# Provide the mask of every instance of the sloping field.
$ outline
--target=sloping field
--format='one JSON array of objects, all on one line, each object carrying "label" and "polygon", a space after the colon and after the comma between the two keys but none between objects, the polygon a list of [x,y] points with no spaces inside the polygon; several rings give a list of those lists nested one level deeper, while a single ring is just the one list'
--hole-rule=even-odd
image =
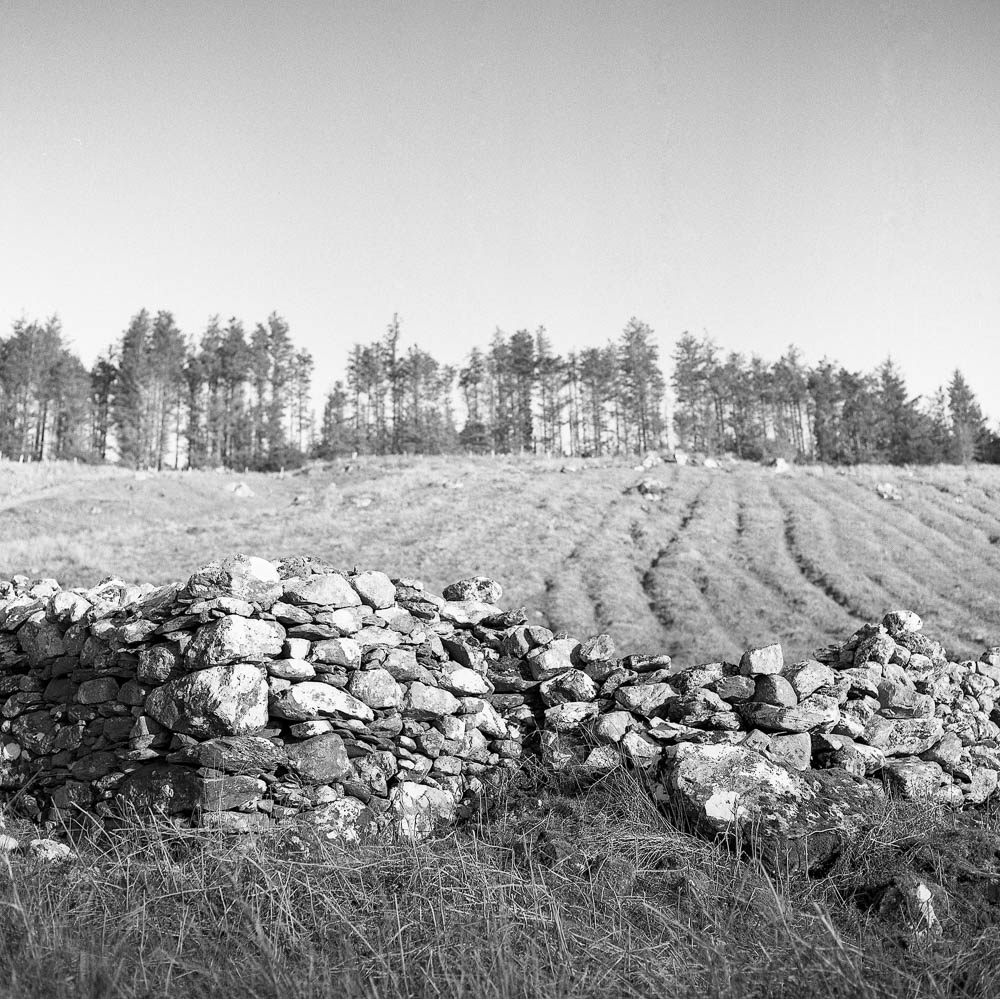
[{"label": "sloping field", "polygon": [[[65,585],[89,585],[109,574],[156,583],[182,578],[197,565],[235,551],[273,556],[307,551],[343,565],[419,577],[434,590],[461,576],[482,572],[503,582],[507,605],[524,604],[536,621],[580,636],[609,630],[624,651],[669,651],[678,663],[736,657],[745,646],[778,640],[797,659],[902,605],[922,613],[926,631],[959,656],[972,656],[1000,638],[1000,469],[859,469],[840,475],[829,469],[794,469],[783,475],[750,464],[711,469],[664,465],[640,474],[628,462],[571,462],[509,458],[363,460],[318,467],[292,476],[200,472],[134,473],[112,468],[0,465],[0,574],[53,575]],[[627,489],[645,477],[664,483],[664,498],[657,503]],[[874,484],[892,481],[902,498],[898,503],[879,499]],[[242,482],[253,494],[240,497],[231,490]]]}]

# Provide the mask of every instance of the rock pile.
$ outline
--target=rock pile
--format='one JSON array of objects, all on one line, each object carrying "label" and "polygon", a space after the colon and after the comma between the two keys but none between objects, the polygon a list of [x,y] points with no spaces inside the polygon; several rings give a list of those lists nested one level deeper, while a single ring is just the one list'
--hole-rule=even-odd
[{"label": "rock pile", "polygon": [[[632,657],[606,664],[584,663],[540,685],[539,695],[545,705],[542,744],[554,766],[575,762],[607,770],[624,760],[649,766],[678,759],[680,745],[728,744],[742,746],[792,770],[839,768],[884,782],[907,797],[929,797],[953,805],[980,804],[996,790],[1000,761],[1000,648],[986,650],[979,661],[950,662],[940,644],[923,635],[921,618],[908,610],[888,613],[880,624],[863,626],[842,645],[819,653],[819,658],[786,665],[778,644],[746,651],[739,664],[718,662],[671,671],[668,657]],[[562,693],[571,688],[576,692],[572,701]],[[581,660],[587,656],[587,645],[579,647]]]},{"label": "rock pile", "polygon": [[[850,828],[850,813],[886,784],[905,795],[935,798],[954,805],[979,804],[996,791],[1000,759],[1000,648],[988,650],[978,662],[951,662],[910,611],[894,612],[814,659],[786,665],[777,644],[746,651],[739,663],[715,662],[676,670],[667,655],[618,655],[609,635],[579,641],[527,623],[525,611],[500,609],[501,586],[483,576],[462,580],[437,597],[416,580],[392,579],[380,572],[345,572],[315,559],[233,557],[196,571],[185,583],[153,588],[109,579],[88,590],[61,590],[54,581],[17,577],[0,585],[0,787],[17,794],[21,807],[44,819],[72,818],[80,810],[110,819],[130,809],[159,811],[198,824],[243,831],[288,822],[309,822],[326,835],[353,838],[365,826],[417,835],[458,814],[529,752],[557,770],[576,764],[597,775],[624,765],[648,770],[664,799],[676,802],[702,827],[718,830],[746,816],[779,830],[782,844],[797,843],[803,822],[836,831]],[[793,812],[774,810],[773,800],[796,803]]]},{"label": "rock pile", "polygon": [[439,820],[451,818],[462,801],[521,755],[521,731],[504,721],[486,698],[493,691],[476,645],[451,636],[482,623],[505,626],[525,620],[483,600],[500,598],[499,587],[488,581],[460,583],[445,599],[426,592],[417,580],[392,580],[381,572],[342,573],[307,557],[277,562],[238,556],[195,572],[185,584],[142,588],[112,578],[84,591],[62,591],[53,580],[0,582],[0,787],[19,791],[21,806],[46,819],[71,818],[77,808],[110,818],[125,809],[151,810],[240,831],[291,818],[307,820],[332,835],[354,836],[360,827],[394,825],[417,834]]}]

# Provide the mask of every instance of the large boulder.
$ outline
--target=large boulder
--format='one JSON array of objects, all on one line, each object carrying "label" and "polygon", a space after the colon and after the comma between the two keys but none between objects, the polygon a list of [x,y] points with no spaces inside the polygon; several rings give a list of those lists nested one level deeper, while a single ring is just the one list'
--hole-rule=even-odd
[{"label": "large boulder", "polygon": [[268,720],[268,688],[263,670],[247,662],[204,669],[169,682],[153,690],[145,700],[145,713],[172,731],[201,739],[221,736],[251,734],[265,728]]},{"label": "large boulder", "polygon": [[773,870],[815,870],[832,862],[862,826],[867,811],[880,794],[870,782],[841,770],[808,771],[801,773],[771,761],[755,751],[737,745],[681,743],[666,750],[654,792],[656,800],[677,811],[701,834],[728,837],[750,849]]}]

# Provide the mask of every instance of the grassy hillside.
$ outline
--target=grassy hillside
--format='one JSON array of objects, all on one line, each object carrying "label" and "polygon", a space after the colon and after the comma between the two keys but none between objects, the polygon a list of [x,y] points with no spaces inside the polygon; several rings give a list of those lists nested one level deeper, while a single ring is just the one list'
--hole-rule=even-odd
[{"label": "grassy hillside", "polygon": [[[994,997],[1000,988],[1000,820],[996,806],[959,815],[922,802],[888,802],[873,809],[861,840],[822,878],[772,876],[747,857],[691,836],[656,808],[636,780],[619,772],[591,787],[542,773],[527,765],[489,814],[417,845],[306,843],[284,831],[253,838],[182,829],[87,830],[72,840],[80,859],[53,867],[24,854],[0,855],[0,994],[30,997],[314,996],[530,999],[671,996],[719,999],[829,997]],[[88,585],[109,574],[156,583],[182,578],[198,565],[236,550],[261,554],[314,553],[338,563],[421,577],[435,590],[464,575],[484,572],[505,584],[505,605],[524,604],[536,620],[578,635],[609,630],[623,651],[669,651],[680,664],[736,655],[748,645],[779,639],[792,658],[839,639],[891,607],[908,606],[923,614],[926,631],[962,655],[1000,642],[1000,469],[792,470],[783,476],[749,464],[713,469],[666,466],[639,473],[628,462],[571,462],[483,458],[346,462],[286,477],[205,472],[137,475],[118,469],[0,464],[0,574],[54,575],[65,585]],[[915,938],[881,902],[886,884],[910,876],[930,883],[942,932],[931,939]],[[25,842],[40,832],[10,811],[7,831]],[[663,500],[652,501],[631,488],[645,477],[662,483]],[[901,501],[880,500],[875,484],[893,482]]]},{"label": "grassy hillside", "polygon": [[[796,659],[901,605],[923,615],[926,630],[959,656],[972,656],[986,644],[1000,644],[1000,468],[857,469],[841,475],[829,469],[794,469],[783,475],[750,464],[711,469],[665,465],[640,474],[625,460],[596,462],[506,458],[398,459],[343,462],[287,476],[204,472],[133,473],[114,468],[0,465],[0,574],[53,575],[65,585],[88,585],[109,574],[158,583],[180,578],[205,561],[239,550],[269,556],[299,552],[315,553],[337,563],[420,577],[433,589],[473,572],[493,576],[505,586],[505,604],[526,606],[535,620],[580,636],[609,630],[624,650],[669,652],[681,663],[734,656],[750,644],[779,640]],[[665,485],[659,503],[627,490],[645,476]],[[889,481],[902,500],[880,500],[874,485]],[[254,495],[241,497],[231,490],[242,482]]]}]

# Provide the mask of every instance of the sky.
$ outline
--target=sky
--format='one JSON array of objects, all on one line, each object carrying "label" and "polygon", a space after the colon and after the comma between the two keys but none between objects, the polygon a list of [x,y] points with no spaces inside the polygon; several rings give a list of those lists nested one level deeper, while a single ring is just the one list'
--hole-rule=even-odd
[{"label": "sky", "polygon": [[810,364],[828,356],[854,370],[871,370],[889,355],[901,366],[912,393],[930,394],[960,367],[991,418],[1000,418],[1000,6],[997,0],[710,0],[471,2],[343,0],[123,2],[119,0],[0,0],[0,336],[15,319],[60,316],[68,340],[88,365],[118,337],[138,309],[171,310],[185,333],[199,336],[211,315],[241,317],[249,328],[275,310],[289,321],[293,340],[314,354],[316,398],[342,375],[350,345],[376,339],[399,312],[403,346],[416,343],[445,363],[461,364],[472,345],[486,346],[494,331],[545,328],[558,352],[606,344],[635,316],[653,326],[665,360],[682,333],[709,334],[722,348],[775,360],[794,342]]}]

